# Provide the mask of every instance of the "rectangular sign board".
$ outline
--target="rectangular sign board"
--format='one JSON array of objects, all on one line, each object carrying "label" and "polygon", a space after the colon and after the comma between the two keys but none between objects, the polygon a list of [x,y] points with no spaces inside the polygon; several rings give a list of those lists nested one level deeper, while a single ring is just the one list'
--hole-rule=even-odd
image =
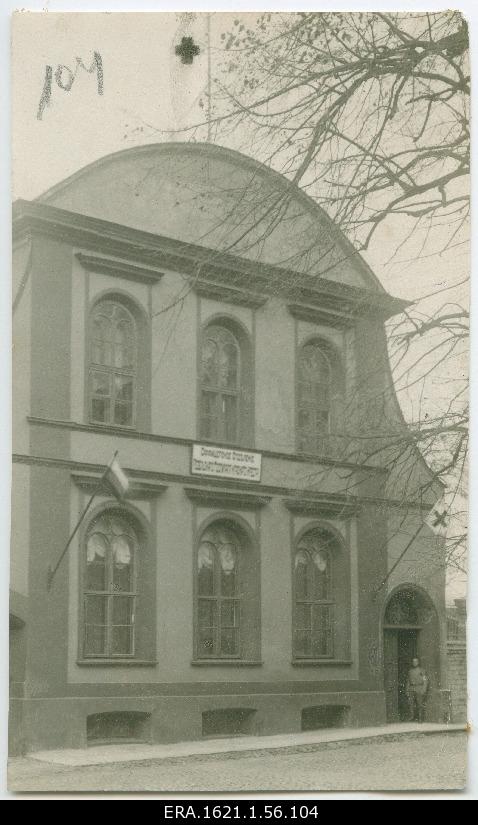
[{"label": "rectangular sign board", "polygon": [[223,448],[207,445],[193,444],[191,472],[196,475],[203,475],[257,482],[261,481],[261,454],[232,448]]}]

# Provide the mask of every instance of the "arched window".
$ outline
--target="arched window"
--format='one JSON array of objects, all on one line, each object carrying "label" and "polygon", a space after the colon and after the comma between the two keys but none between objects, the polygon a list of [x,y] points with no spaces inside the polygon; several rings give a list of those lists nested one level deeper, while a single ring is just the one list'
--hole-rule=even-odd
[{"label": "arched window", "polygon": [[135,621],[137,593],[136,589],[139,542],[138,531],[128,515],[113,509],[104,511],[90,523],[85,539],[84,608],[84,632],[83,653],[85,657],[116,657],[133,656],[135,652]]},{"label": "arched window", "polygon": [[258,660],[260,645],[260,580],[258,558],[247,532],[234,519],[222,518],[209,525],[202,533],[197,550],[196,587],[196,658],[201,659],[237,659]]},{"label": "arched window", "polygon": [[198,596],[198,656],[203,657],[237,657],[240,652],[240,630],[241,596],[239,586],[240,542],[238,535],[231,527],[218,523],[207,529],[203,535],[198,551],[197,590]]},{"label": "arched window", "polygon": [[330,449],[329,436],[331,429],[331,422],[333,391],[333,367],[331,357],[327,349],[321,342],[309,342],[302,346],[299,352],[298,367],[298,397],[297,401],[298,431],[298,451],[318,455],[328,453]]},{"label": "arched window", "polygon": [[297,546],[294,561],[294,592],[295,596],[294,635],[294,657],[299,658],[333,658],[333,645],[334,602],[332,586],[332,559],[331,546],[333,539],[326,531],[313,530],[302,537]]},{"label": "arched window", "polygon": [[211,324],[206,329],[203,336],[201,351],[201,396],[200,435],[202,439],[235,443],[239,442],[244,430],[244,395],[242,391],[243,366],[241,356],[241,349],[238,339],[226,326]]},{"label": "arched window", "polygon": [[136,322],[131,312],[120,301],[108,300],[101,300],[94,306],[91,317],[90,334],[89,405],[91,422],[121,426],[133,426],[135,422],[135,405],[137,370],[138,340]]}]

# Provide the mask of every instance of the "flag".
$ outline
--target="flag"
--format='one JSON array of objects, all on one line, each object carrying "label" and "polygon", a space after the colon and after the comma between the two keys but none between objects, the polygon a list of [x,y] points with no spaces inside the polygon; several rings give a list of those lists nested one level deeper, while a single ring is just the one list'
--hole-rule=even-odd
[{"label": "flag", "polygon": [[437,535],[445,536],[448,525],[448,508],[444,499],[440,499],[434,506],[425,520],[425,524]]},{"label": "flag", "polygon": [[129,488],[129,481],[118,460],[115,456],[104,474],[103,480],[108,484],[116,498],[120,500],[125,496]]}]

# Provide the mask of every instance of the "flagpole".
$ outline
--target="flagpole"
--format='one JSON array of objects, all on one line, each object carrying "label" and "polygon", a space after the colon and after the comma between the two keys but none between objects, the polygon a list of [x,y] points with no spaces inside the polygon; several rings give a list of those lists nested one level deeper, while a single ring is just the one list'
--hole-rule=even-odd
[{"label": "flagpole", "polygon": [[102,487],[105,477],[119,452],[115,451],[112,459],[100,478],[89,499],[80,517],[63,550],[54,566],[49,565],[47,573],[47,590],[50,591],[54,577],[78,530],[93,502]]}]

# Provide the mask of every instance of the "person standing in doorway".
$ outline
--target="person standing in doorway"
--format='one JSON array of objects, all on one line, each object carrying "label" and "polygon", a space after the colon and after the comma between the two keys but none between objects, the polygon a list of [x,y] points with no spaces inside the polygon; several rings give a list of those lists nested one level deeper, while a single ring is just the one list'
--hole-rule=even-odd
[{"label": "person standing in doorway", "polygon": [[423,722],[425,717],[425,713],[426,703],[429,685],[429,680],[426,671],[421,667],[419,657],[412,658],[411,667],[408,672],[407,683],[407,695],[409,700],[411,713],[412,721]]}]

